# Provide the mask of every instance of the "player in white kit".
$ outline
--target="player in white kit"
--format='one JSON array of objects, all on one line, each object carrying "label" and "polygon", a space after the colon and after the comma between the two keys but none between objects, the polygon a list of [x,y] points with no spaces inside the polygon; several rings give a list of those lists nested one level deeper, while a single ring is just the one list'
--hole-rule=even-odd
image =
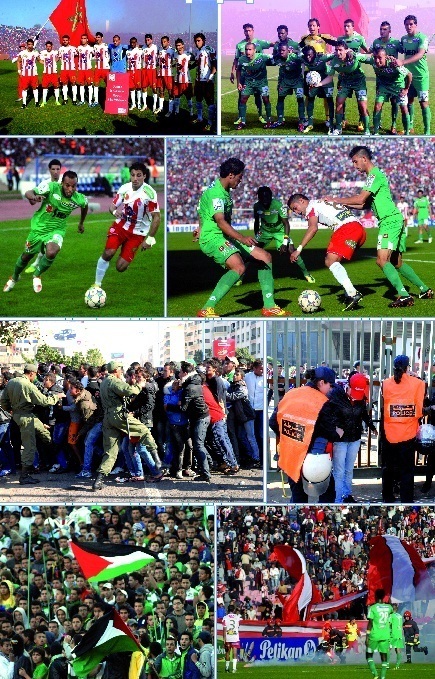
[{"label": "player in white kit", "polygon": [[145,34],[145,44],[142,49],[142,79],[143,101],[142,110],[147,110],[147,94],[148,88],[151,88],[153,95],[153,106],[152,110],[154,114],[158,108],[157,79],[157,60],[158,50],[157,45],[153,43],[153,38],[151,34]]},{"label": "player in white kit", "polygon": [[225,671],[230,673],[230,659],[232,653],[232,672],[235,673],[236,671],[238,656],[238,650],[240,646],[239,627],[241,619],[241,615],[237,613],[234,604],[228,604],[228,612],[222,619],[225,654]]},{"label": "player in white kit", "polygon": [[[184,41],[179,37],[175,42],[176,53],[173,61],[175,68],[175,73],[173,90],[174,98],[174,113],[178,115],[180,106],[180,99],[183,94],[186,98],[189,112],[192,117],[193,109],[192,101],[193,93],[189,69],[194,66],[194,60],[191,54],[185,52],[185,48]],[[165,115],[168,117],[171,115],[169,112]]]},{"label": "player in white kit", "polygon": [[214,80],[216,72],[216,55],[213,49],[209,46],[205,44],[205,36],[202,32],[194,35],[195,48],[193,52],[197,67],[194,88],[194,95],[196,103],[197,113],[197,117],[194,123],[201,123],[203,120],[203,101],[205,101],[208,107],[208,123],[205,129],[209,130],[216,124],[216,105],[214,99]]},{"label": "player in white kit", "polygon": [[64,35],[61,40],[62,44],[59,48],[58,52],[61,63],[60,81],[62,85],[63,105],[67,104],[68,98],[68,86],[70,83],[71,87],[73,100],[73,105],[77,105],[77,75],[75,63],[77,52],[75,47],[70,44],[70,38],[68,35]]},{"label": "player in white kit", "polygon": [[27,91],[29,87],[33,90],[33,93],[36,107],[39,106],[38,101],[39,97],[38,86],[38,81],[37,62],[39,54],[34,48],[34,43],[33,39],[28,39],[26,42],[26,48],[19,53],[18,58],[18,68],[20,75],[20,83],[22,90],[21,94],[23,103],[21,104],[24,110],[27,106]]},{"label": "player in white kit", "polygon": [[107,80],[107,76],[110,71],[110,58],[108,46],[103,40],[104,35],[100,32],[95,33],[96,41],[93,49],[94,51],[95,66],[94,73],[94,105],[99,105],[99,89],[100,81],[103,80],[106,84]]},{"label": "player in white kit", "polygon": [[294,213],[306,218],[308,222],[308,228],[300,244],[290,256],[292,262],[296,261],[304,247],[308,244],[318,231],[319,225],[323,225],[333,230],[333,234],[327,248],[325,263],[338,283],[344,288],[346,294],[344,310],[350,310],[356,307],[362,298],[362,294],[355,289],[345,269],[341,263],[342,259],[350,260],[354,254],[355,250],[363,245],[366,239],[366,232],[360,221],[353,214],[350,209],[339,204],[320,200],[311,200],[302,193],[294,193],[289,197],[287,205]]},{"label": "player in white kit", "polygon": [[92,59],[94,55],[94,49],[88,44],[88,35],[82,34],[80,41],[81,44],[77,47],[78,63],[78,82],[80,86],[80,100],[78,103],[79,106],[85,105],[85,87],[88,86],[88,102],[90,107],[94,107],[93,96],[94,92],[93,88],[94,82],[94,75],[92,67]]},{"label": "player in white kit", "polygon": [[173,107],[173,86],[172,65],[172,61],[175,55],[175,51],[170,45],[168,36],[162,36],[161,41],[161,47],[158,52],[157,59],[157,82],[159,98],[159,107],[156,111],[156,114],[162,112],[164,103],[164,95],[165,89],[168,91],[169,103],[168,113],[172,113]]},{"label": "player in white kit", "polygon": [[53,86],[56,104],[58,106],[62,105],[59,100],[59,78],[57,72],[58,51],[53,49],[52,41],[47,41],[45,44],[45,50],[42,50],[39,54],[39,60],[43,65],[42,86],[43,90],[42,91],[43,99],[40,106],[45,107],[47,100],[48,88]]},{"label": "player in white kit", "polygon": [[129,86],[131,101],[130,111],[136,109],[136,96],[137,98],[137,109],[141,111],[142,77],[142,58],[143,54],[136,37],[131,37],[129,48],[126,53],[127,63],[127,67],[129,75]]}]

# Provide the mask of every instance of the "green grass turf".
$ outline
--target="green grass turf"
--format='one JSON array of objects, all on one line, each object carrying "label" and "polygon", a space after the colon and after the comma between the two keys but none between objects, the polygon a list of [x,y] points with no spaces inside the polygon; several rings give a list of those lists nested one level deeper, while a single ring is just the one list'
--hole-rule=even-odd
[{"label": "green grass turf", "polygon": [[[22,102],[17,102],[17,66],[9,61],[0,61],[0,89],[1,93],[0,110],[0,135],[95,135],[174,134],[210,134],[210,132],[205,132],[202,125],[192,124],[185,97],[181,97],[180,112],[176,117],[166,118],[163,112],[157,117],[149,110],[140,112],[136,109],[127,116],[105,114],[102,107],[90,108],[86,106],[77,107],[72,105],[70,87],[68,105],[56,107],[53,89],[49,89],[47,104],[44,108],[36,108],[30,89],[28,93],[28,108],[21,109]],[[101,104],[105,99],[105,89],[103,85],[99,95]],[[152,105],[152,95],[148,94],[148,107]],[[207,106],[204,101],[204,118],[207,118]],[[196,69],[192,69],[191,74],[192,81],[194,80]],[[39,88],[39,100],[42,101],[42,89]],[[42,64],[38,64],[38,71],[42,71]],[[86,88],[85,101],[88,101]],[[59,98],[62,102],[62,91]],[[80,98],[78,89],[78,101]],[[167,105],[164,110],[166,114]]]},{"label": "green grass turf", "polygon": [[150,250],[137,252],[134,260],[126,272],[118,273],[115,266],[117,255],[112,260],[103,282],[103,287],[107,295],[106,306],[100,309],[89,309],[84,302],[85,291],[94,284],[96,264],[104,248],[107,232],[111,222],[110,215],[101,212],[88,215],[85,224],[85,234],[77,233],[78,215],[69,217],[67,231],[63,246],[51,268],[42,275],[43,288],[41,293],[35,294],[32,285],[32,275],[22,272],[21,278],[10,293],[2,293],[2,287],[12,273],[17,258],[22,251],[29,229],[29,220],[4,221],[0,225],[3,253],[3,260],[0,296],[0,317],[162,317],[164,308],[164,244],[164,213],[157,237],[157,244]]},{"label": "green grass turf", "polygon": [[[191,234],[172,234],[168,235],[168,316],[193,316],[202,307],[224,270],[201,252],[198,243],[193,243]],[[322,297],[322,304],[317,316],[343,317],[342,289],[324,264],[325,251],[331,236],[330,230],[321,230],[304,250],[303,259],[308,270],[317,279],[315,284],[306,283],[297,264],[289,264],[288,257],[272,250],[275,285],[275,300],[278,305],[297,316],[304,316],[297,303],[298,296],[304,289],[316,289]],[[414,307],[399,309],[389,309],[388,304],[395,297],[395,293],[375,262],[376,253],[377,229],[367,229],[367,241],[350,263],[343,262],[351,280],[364,297],[358,309],[344,314],[350,317],[385,317],[389,316],[418,317],[435,315],[435,300],[418,300],[418,290],[412,285],[409,292],[416,298]],[[223,316],[258,316],[262,307],[262,297],[255,269],[252,265],[245,275],[243,285],[233,288],[216,307],[217,312]],[[404,258],[428,285],[433,287],[433,268],[435,264],[435,244],[414,245],[417,235],[417,228],[410,228],[408,238],[408,250]],[[303,230],[295,230],[292,236],[296,246],[302,238]],[[243,232],[248,236],[253,232]]]},{"label": "green grass turf", "polygon": [[[283,127],[275,129],[265,129],[258,121],[258,115],[253,96],[248,100],[247,117],[247,125],[244,130],[238,131],[233,123],[238,117],[238,94],[236,84],[232,84],[229,79],[233,57],[226,56],[222,58],[221,99],[221,131],[222,135],[232,134],[241,135],[270,135],[274,136],[294,134],[304,136],[297,129],[298,116],[296,99],[294,95],[285,98],[285,115],[286,121]],[[349,124],[342,134],[362,134],[357,132],[359,117],[356,100],[354,96],[346,101],[346,118]],[[314,112],[314,130],[309,134],[323,135],[327,133],[323,100],[316,98]],[[268,72],[270,95],[272,106],[272,119],[276,120],[277,85],[278,67],[268,67]],[[375,79],[372,67],[366,65],[362,67],[367,74],[368,97],[368,107],[371,123],[375,98]],[[381,134],[389,133],[391,126],[391,107],[389,103],[384,105],[382,117]],[[415,134],[419,135],[423,134],[423,124],[420,106],[415,99],[414,106],[415,113],[414,120],[414,126]],[[430,72],[430,88],[433,94],[435,87],[435,55],[428,55],[428,60]],[[400,110],[397,120],[397,129],[403,131]],[[435,115],[432,116],[431,131],[435,131]],[[334,100],[337,91],[335,78]],[[432,108],[434,107],[432,94]]]},{"label": "green grass turf", "polygon": [[[288,679],[292,676],[302,676],[306,679],[357,679],[373,679],[367,665],[320,665],[296,663],[290,663],[283,662],[279,664],[268,665],[264,662],[258,665],[254,665],[245,668],[243,662],[238,662],[236,675],[249,677],[253,679]],[[413,679],[417,676],[421,679],[429,679],[434,676],[435,667],[433,663],[424,662],[417,665],[413,663],[409,665],[403,663],[398,671],[393,671],[391,662],[390,668],[387,672],[387,679],[398,679],[406,675],[409,679]],[[222,659],[218,663],[218,678],[226,676],[224,663]],[[380,673],[380,660],[375,658],[377,668]]]}]

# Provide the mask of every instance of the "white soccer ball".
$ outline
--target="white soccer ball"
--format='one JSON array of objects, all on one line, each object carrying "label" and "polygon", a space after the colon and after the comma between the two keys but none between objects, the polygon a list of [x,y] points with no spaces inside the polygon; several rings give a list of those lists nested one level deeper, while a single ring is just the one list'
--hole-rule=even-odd
[{"label": "white soccer ball", "polygon": [[303,477],[308,481],[312,483],[319,483],[325,481],[330,476],[332,468],[332,461],[329,455],[325,453],[325,454],[316,455],[311,453],[308,453],[305,458],[302,468]]},{"label": "white soccer ball", "polygon": [[312,86],[317,87],[321,81],[322,80],[322,76],[316,71],[309,71],[306,76],[306,81],[309,86]]},{"label": "white soccer ball", "polygon": [[298,296],[298,303],[303,313],[313,313],[318,310],[321,304],[321,298],[318,292],[314,290],[305,290]]},{"label": "white soccer ball", "polygon": [[91,308],[100,308],[104,306],[106,302],[106,295],[105,291],[101,288],[96,286],[93,286],[86,291],[84,300],[87,306]]}]

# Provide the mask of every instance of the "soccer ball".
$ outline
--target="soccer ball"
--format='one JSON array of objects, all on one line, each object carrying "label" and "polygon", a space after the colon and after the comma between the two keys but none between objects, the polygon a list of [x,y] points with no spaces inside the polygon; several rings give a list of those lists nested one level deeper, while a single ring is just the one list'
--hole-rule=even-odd
[{"label": "soccer ball", "polygon": [[99,287],[93,286],[86,291],[84,300],[87,306],[91,308],[100,308],[104,306],[106,302],[106,294],[104,290]]},{"label": "soccer ball", "polygon": [[318,292],[313,290],[305,290],[298,296],[298,303],[303,313],[313,313],[318,310],[321,304],[321,298]]},{"label": "soccer ball", "polygon": [[321,81],[322,79],[321,75],[316,71],[309,71],[306,76],[306,81],[309,86],[312,86],[317,87]]}]

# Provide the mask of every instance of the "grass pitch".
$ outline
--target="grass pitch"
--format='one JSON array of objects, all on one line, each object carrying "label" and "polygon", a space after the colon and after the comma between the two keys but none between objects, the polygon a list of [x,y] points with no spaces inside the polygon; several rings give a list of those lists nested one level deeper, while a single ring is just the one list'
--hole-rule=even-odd
[{"label": "grass pitch", "polygon": [[[238,662],[236,674],[240,676],[245,676],[251,679],[288,679],[292,676],[301,676],[305,679],[371,679],[372,676],[366,664],[352,665],[320,665],[296,663],[283,663],[270,665],[263,663],[245,667],[243,662]],[[417,664],[402,664],[397,672],[392,669],[394,663],[390,663],[390,669],[387,673],[387,679],[413,679],[417,676],[421,679],[429,679],[434,676],[435,664],[426,662]],[[224,661],[218,660],[218,677],[226,677]],[[374,658],[379,672],[380,672],[380,661]]]},{"label": "grass pitch", "polygon": [[67,219],[67,230],[63,246],[49,270],[42,275],[43,290],[35,295],[32,285],[32,275],[23,273],[11,292],[5,294],[1,291],[8,277],[12,274],[17,257],[23,252],[25,240],[29,231],[30,220],[13,220],[0,223],[0,232],[3,249],[3,260],[0,296],[0,316],[5,317],[160,317],[164,316],[164,213],[157,236],[157,243],[150,250],[137,252],[134,260],[126,272],[118,273],[115,266],[118,252],[112,260],[103,282],[103,287],[107,295],[106,305],[100,309],[90,309],[85,305],[84,296],[87,289],[94,284],[97,261],[103,251],[111,216],[102,212],[87,215],[84,234],[77,233],[78,213]]},{"label": "grass pitch", "polygon": [[[237,108],[238,98],[237,86],[229,81],[233,57],[225,56],[222,60],[221,93],[221,131],[222,135],[270,135],[274,136],[294,134],[300,136],[306,136],[296,130],[298,121],[296,97],[292,95],[285,98],[285,115],[286,121],[283,127],[275,129],[264,129],[263,125],[258,122],[258,115],[253,96],[249,97],[247,112],[247,125],[244,130],[238,131],[233,123],[239,117]],[[359,116],[355,96],[346,100],[346,117],[348,125],[342,135],[349,135],[362,134],[357,131]],[[323,100],[316,98],[314,112],[314,129],[309,135],[326,135],[328,130],[325,125],[325,114]],[[278,67],[267,67],[273,120],[277,119],[276,111]],[[363,69],[367,75],[368,107],[371,123],[375,99],[375,78],[373,68],[364,64]],[[423,124],[420,106],[415,99],[414,104],[414,130],[416,135],[423,135]],[[381,134],[388,134],[391,127],[391,107],[388,102],[383,108]],[[435,85],[435,55],[431,54],[428,58],[430,74],[430,88],[434,93]],[[396,122],[398,131],[403,130],[400,111]],[[435,132],[435,119],[431,124],[431,131]],[[335,75],[334,101],[337,91]]]},{"label": "grass pitch", "polygon": [[[343,317],[343,291],[324,264],[325,253],[331,234],[329,230],[321,230],[303,251],[303,260],[308,270],[316,280],[315,284],[307,283],[297,265],[289,263],[288,256],[271,250],[273,257],[272,263],[275,282],[275,302],[294,316],[304,316],[297,303],[298,296],[304,289],[316,289],[322,297],[322,304],[316,315],[324,317]],[[198,243],[193,243],[191,234],[170,233],[168,237],[168,316],[193,316],[202,307],[224,270],[201,252]],[[366,244],[356,254],[351,262],[343,262],[354,285],[364,296],[357,310],[344,313],[345,317],[426,317],[435,315],[435,300],[418,300],[418,291],[413,285],[409,288],[416,301],[413,307],[393,310],[387,306],[397,296],[375,262],[376,256],[377,229],[368,229]],[[255,268],[250,264],[241,286],[233,287],[217,306],[216,311],[222,316],[259,316],[262,308],[262,298]],[[417,228],[410,228],[408,235],[408,250],[404,258],[429,287],[433,287],[433,269],[435,265],[435,244],[414,245],[417,235]],[[301,240],[304,230],[295,230],[292,235],[296,247]],[[251,236],[253,232],[242,232]]]},{"label": "grass pitch", "polygon": [[[140,111],[136,109],[125,116],[119,116],[104,113],[105,87],[102,86],[99,94],[101,107],[89,108],[88,105],[77,107],[72,105],[70,87],[68,95],[69,99],[66,106],[56,106],[53,90],[49,89],[47,104],[44,108],[36,108],[30,89],[28,93],[28,108],[21,109],[22,102],[17,102],[17,86],[18,82],[16,65],[8,61],[0,61],[0,88],[1,92],[0,111],[0,135],[72,135],[76,136],[87,135],[133,135],[137,134],[158,135],[175,134],[179,135],[192,134],[198,135],[211,133],[204,130],[204,124],[192,124],[185,97],[181,97],[180,112],[177,116],[165,117],[167,110],[167,102],[163,113],[155,116],[149,108],[152,104],[152,95],[148,94],[148,111]],[[204,101],[204,119],[208,118],[208,108]],[[196,69],[192,69],[191,74],[192,81],[194,81]],[[40,87],[39,101],[42,101],[42,91]],[[38,72],[42,71],[42,64],[38,64]],[[86,88],[85,102],[88,101]],[[60,102],[64,98],[60,92]]]}]

